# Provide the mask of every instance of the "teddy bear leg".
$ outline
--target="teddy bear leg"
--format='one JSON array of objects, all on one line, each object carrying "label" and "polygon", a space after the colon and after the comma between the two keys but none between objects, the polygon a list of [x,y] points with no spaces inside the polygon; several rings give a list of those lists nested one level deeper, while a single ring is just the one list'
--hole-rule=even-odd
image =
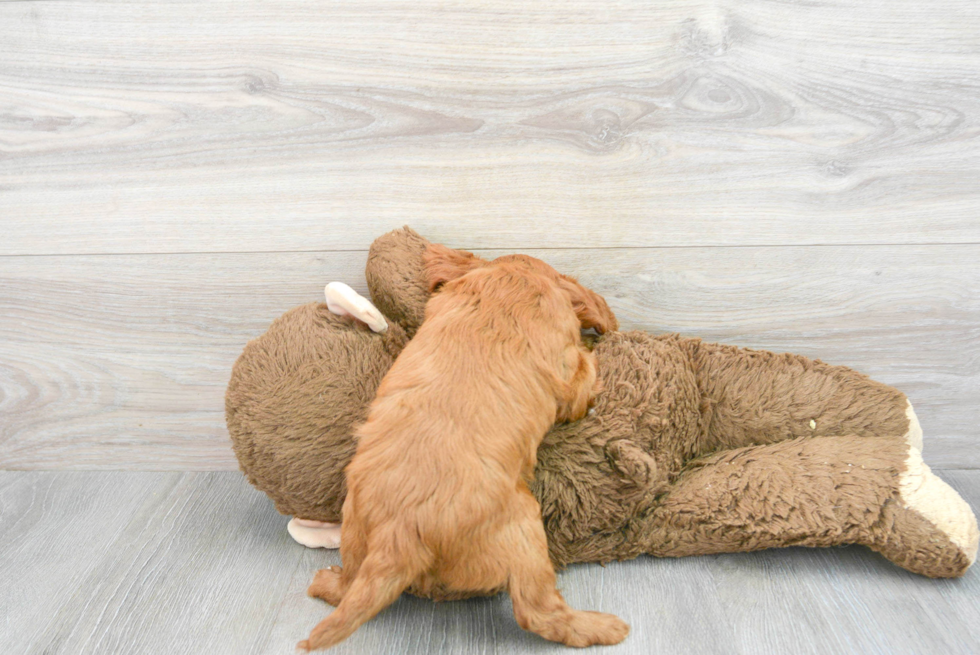
[{"label": "teddy bear leg", "polygon": [[929,470],[917,449],[899,441],[843,437],[798,438],[774,444],[742,448],[714,455],[693,463],[670,488],[641,527],[651,555],[672,556],[745,551],[788,546],[824,547],[851,544],[866,545],[907,570],[931,577],[955,577],[963,574],[976,558],[978,533],[975,515],[958,494]]},{"label": "teddy bear leg", "polygon": [[910,402],[902,392],[846,367],[830,365],[798,355],[773,353],[706,343],[691,338],[683,343],[696,369],[698,387],[701,395],[702,439],[696,454],[702,455],[726,449],[781,441],[798,437],[838,436],[881,437],[902,441],[922,450],[922,431]]},{"label": "teddy bear leg", "polygon": [[322,548],[335,549],[340,547],[341,524],[321,522],[293,517],[287,525],[287,530],[290,536],[297,542],[309,548]]},{"label": "teddy bear leg", "polygon": [[978,547],[978,529],[976,519],[968,504],[946,483],[934,474],[924,462],[918,449],[910,445],[903,472],[899,480],[899,502],[886,504],[881,521],[875,527],[875,537],[871,547],[901,567],[933,577],[948,577],[961,575],[975,561]]}]

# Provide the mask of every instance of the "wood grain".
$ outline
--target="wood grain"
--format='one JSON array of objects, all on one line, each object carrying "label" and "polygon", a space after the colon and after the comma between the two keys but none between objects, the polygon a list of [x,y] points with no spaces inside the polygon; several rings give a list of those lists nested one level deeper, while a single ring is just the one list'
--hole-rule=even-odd
[{"label": "wood grain", "polygon": [[972,0],[953,0],[937,7],[910,0],[881,3],[668,0],[664,2],[449,2],[240,2],[64,2],[0,2],[0,209],[4,220],[0,254],[36,254],[363,250],[380,233],[409,221],[434,239],[472,248],[580,247],[980,242],[980,40],[980,6]]},{"label": "wood grain", "polygon": [[[627,328],[678,332],[739,345],[800,353],[857,368],[908,393],[925,428],[925,460],[937,468],[977,469],[980,387],[980,3],[721,0],[483,2],[178,0],[0,2],[0,469],[129,469],[136,472],[0,471],[0,653],[166,653],[287,653],[330,609],[304,595],[313,571],[340,558],[292,544],[270,502],[235,473],[179,473],[236,469],[223,422],[223,391],[237,353],[283,310],[320,298],[325,281],[342,279],[362,292],[365,249],[381,233],[408,223],[433,240],[494,255],[520,250],[538,255],[605,294]],[[980,651],[980,576],[974,567],[963,580],[937,581],[912,576],[862,548],[760,553],[572,567],[559,578],[572,606],[616,612],[633,626],[629,640],[602,653],[975,653]],[[506,596],[439,605],[406,596],[336,649],[336,653],[567,653],[518,629]],[[980,473],[948,470],[941,473],[975,508],[980,507]]]},{"label": "wood grain", "polygon": [[[31,475],[0,491],[4,523],[2,589],[0,596],[5,619],[0,641],[8,653],[128,653],[157,651],[162,643],[170,653],[248,652],[275,620],[275,611],[300,553],[288,543],[282,521],[261,494],[250,492],[240,475],[126,474],[77,473],[66,476]],[[261,593],[241,593],[255,583],[265,588]]]},{"label": "wood grain", "polygon": [[6,417],[0,428],[0,468],[129,468],[159,470],[237,469],[224,425],[223,395],[234,361],[248,340],[264,332],[273,319],[292,306],[322,299],[325,282],[344,279],[366,294],[363,274],[366,252],[290,255],[199,255],[0,258],[0,412]]},{"label": "wood grain", "polygon": [[[13,472],[0,472],[0,648],[5,653],[102,654],[166,651],[173,654],[260,655],[289,652],[331,608],[304,595],[315,569],[340,562],[337,552],[308,550],[288,540],[284,518],[237,473]],[[974,653],[980,648],[980,575],[975,567],[960,580],[932,580],[908,574],[865,548],[793,549],[667,560],[644,557],[628,562],[575,566],[559,574],[559,586],[571,606],[613,612],[631,624],[631,634],[621,645],[602,649],[611,655],[694,652],[708,654],[809,653]],[[506,594],[492,598],[437,604],[406,595],[335,649],[336,653],[456,653],[567,653],[563,648],[519,630]],[[980,506],[980,471],[948,471],[939,473],[975,507]]]},{"label": "wood grain", "polygon": [[[325,282],[341,279],[364,293],[364,252],[16,257],[0,259],[0,469],[228,470],[237,468],[224,427],[223,394],[233,362],[249,339],[261,334],[275,317],[292,306],[320,299]],[[980,246],[924,246],[537,250],[532,252],[604,294],[626,328],[676,332],[743,346],[793,352],[853,367],[907,392],[925,429],[926,462],[943,469],[980,467],[975,430],[980,416]],[[507,251],[480,251],[491,258]]]}]

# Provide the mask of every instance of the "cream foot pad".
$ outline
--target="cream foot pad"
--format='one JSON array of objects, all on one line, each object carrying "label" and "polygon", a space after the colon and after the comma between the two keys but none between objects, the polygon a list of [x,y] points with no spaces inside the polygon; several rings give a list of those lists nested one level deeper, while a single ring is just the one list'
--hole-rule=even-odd
[{"label": "cream foot pad", "polygon": [[340,547],[341,528],[340,524],[328,523],[302,519],[292,517],[287,526],[287,531],[295,541],[309,548],[324,548],[335,549]]},{"label": "cream foot pad", "polygon": [[928,466],[923,462],[920,451],[914,447],[910,447],[906,462],[907,470],[901,475],[899,492],[903,504],[908,508],[915,510],[931,523],[962,551],[971,564],[976,560],[978,545],[978,528],[976,519],[970,507],[949,485],[933,474]]}]

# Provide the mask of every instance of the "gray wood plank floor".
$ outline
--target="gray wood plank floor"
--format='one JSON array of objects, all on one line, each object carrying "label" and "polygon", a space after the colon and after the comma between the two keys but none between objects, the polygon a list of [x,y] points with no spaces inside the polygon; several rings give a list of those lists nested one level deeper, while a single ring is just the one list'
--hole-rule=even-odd
[{"label": "gray wood plank floor", "polygon": [[[340,562],[337,552],[305,549],[291,541],[270,502],[235,473],[61,472],[0,472],[0,652],[23,654],[207,653],[232,655],[288,653],[331,608],[304,595],[314,569]],[[749,654],[761,653],[962,654],[980,652],[980,568],[957,580],[932,580],[908,574],[865,548],[793,549],[669,560],[644,557],[628,562],[574,566],[560,574],[559,585],[572,606],[616,612],[633,626],[627,641],[602,653],[662,653]],[[441,604],[404,596],[332,653],[457,653],[571,652],[520,630],[512,618],[509,600],[504,596]],[[980,471],[944,471],[939,473],[975,507],[980,507]]]}]

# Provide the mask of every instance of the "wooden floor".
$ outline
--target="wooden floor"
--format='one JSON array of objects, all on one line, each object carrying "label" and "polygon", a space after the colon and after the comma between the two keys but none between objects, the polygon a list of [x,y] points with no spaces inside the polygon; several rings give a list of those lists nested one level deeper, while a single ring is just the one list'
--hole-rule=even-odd
[{"label": "wooden floor", "polygon": [[[235,356],[283,310],[321,297],[324,283],[339,279],[364,292],[363,266],[371,240],[407,223],[434,241],[483,253],[531,252],[603,293],[627,329],[674,331],[732,344],[799,353],[859,369],[908,393],[925,430],[925,459],[980,507],[980,16],[980,2],[748,0],[569,1],[247,0],[27,0],[0,4],[0,653],[286,652],[327,609],[302,595],[312,569],[337,557],[292,545],[266,498],[247,488],[236,469],[223,421],[223,393]],[[615,652],[973,653],[980,651],[978,573],[950,583],[914,578],[861,549],[769,553],[572,568],[561,581],[573,604],[619,612],[633,624],[633,636]],[[406,598],[339,649],[344,652],[507,652],[555,649],[518,631],[504,598],[438,606]]]},{"label": "wooden floor", "polygon": [[[235,473],[0,472],[0,652],[14,654],[74,654],[143,653],[241,655],[288,653],[331,608],[304,595],[314,569],[340,562],[335,551],[309,550],[291,541],[270,502]],[[572,606],[614,612],[631,624],[631,634],[620,646],[601,649],[601,653],[683,653],[755,655],[759,653],[968,654],[980,651],[980,569],[959,580],[931,580],[907,573],[863,547],[832,549],[791,549],[742,554],[661,560],[645,557],[629,562],[571,567],[559,575],[559,586]],[[507,596],[439,604],[406,595],[331,653],[463,654],[572,652],[519,630]],[[947,471],[941,473],[974,507],[980,505],[980,471]]]}]

